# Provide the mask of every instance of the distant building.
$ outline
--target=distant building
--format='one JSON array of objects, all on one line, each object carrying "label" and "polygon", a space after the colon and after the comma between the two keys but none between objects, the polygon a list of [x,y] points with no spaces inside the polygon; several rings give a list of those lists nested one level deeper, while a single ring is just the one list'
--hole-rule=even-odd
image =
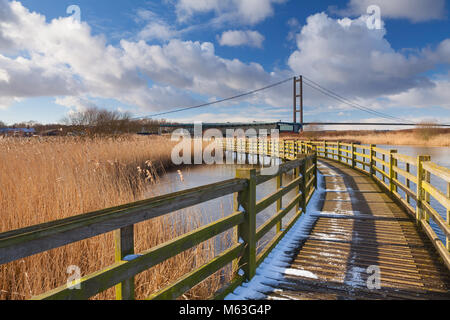
[{"label": "distant building", "polygon": [[63,135],[63,130],[62,128],[60,129],[54,129],[48,130],[41,132],[40,133],[41,136],[59,136]]},{"label": "distant building", "polygon": [[34,128],[0,128],[0,135],[5,136],[25,137],[29,137],[35,135],[36,132]]}]

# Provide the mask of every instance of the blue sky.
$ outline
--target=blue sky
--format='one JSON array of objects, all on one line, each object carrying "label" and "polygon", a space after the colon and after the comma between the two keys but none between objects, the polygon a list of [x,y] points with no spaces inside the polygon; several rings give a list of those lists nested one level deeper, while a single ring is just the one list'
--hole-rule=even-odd
[{"label": "blue sky", "polygon": [[[10,123],[33,120],[45,123],[58,122],[68,114],[92,106],[131,112],[136,116],[143,116],[223,98],[271,84],[300,73],[329,89],[359,104],[408,121],[438,120],[442,123],[450,123],[450,23],[448,17],[448,3],[443,0],[359,0],[337,1],[249,0],[223,0],[105,1],[25,0],[18,2],[0,0],[0,121]],[[169,119],[180,121],[254,121],[291,120],[292,84],[288,83],[274,89],[231,103],[165,116]],[[363,122],[387,121],[329,98],[306,85],[305,89],[306,121]],[[371,4],[380,7],[382,27],[374,30],[369,28],[367,9]],[[80,7],[81,18],[79,22],[65,12],[71,4]]]}]

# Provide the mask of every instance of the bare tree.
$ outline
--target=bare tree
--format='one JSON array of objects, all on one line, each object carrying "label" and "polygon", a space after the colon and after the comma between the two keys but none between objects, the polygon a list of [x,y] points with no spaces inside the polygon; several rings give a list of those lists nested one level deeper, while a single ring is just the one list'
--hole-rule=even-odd
[{"label": "bare tree", "polygon": [[415,131],[417,136],[424,140],[428,140],[434,136],[438,135],[441,131],[439,127],[436,122],[432,121],[424,121],[419,124],[416,127]]},{"label": "bare tree", "polygon": [[128,113],[122,113],[118,111],[111,111],[94,107],[86,110],[74,113],[63,119],[63,123],[83,130],[87,130],[89,134],[93,135],[112,134],[119,134],[129,132],[130,130],[131,115]]}]

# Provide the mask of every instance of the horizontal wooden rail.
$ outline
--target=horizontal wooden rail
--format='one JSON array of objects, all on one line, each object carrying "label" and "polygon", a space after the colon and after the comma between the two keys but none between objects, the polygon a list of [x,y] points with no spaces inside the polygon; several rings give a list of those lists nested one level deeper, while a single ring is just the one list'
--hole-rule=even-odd
[{"label": "horizontal wooden rail", "polygon": [[120,261],[100,271],[80,279],[81,290],[72,290],[68,285],[64,285],[56,289],[34,298],[37,300],[82,300],[87,299],[113,286],[154,266],[195,246],[242,223],[244,218],[244,212],[238,212],[234,214],[164,243],[153,248],[136,256],[131,261]]},{"label": "horizontal wooden rail", "polygon": [[[312,151],[312,148],[304,148],[298,141],[288,141],[280,143],[238,140],[223,141],[221,145],[228,150],[281,158],[285,161],[273,175],[264,175],[254,169],[237,169],[236,178],[112,208],[97,211],[0,234],[0,265],[113,231],[115,232],[116,262],[108,267],[83,277],[76,283],[81,288],[73,290],[72,284],[66,284],[33,298],[37,300],[76,300],[87,299],[115,286],[117,299],[134,299],[134,277],[139,274],[181,253],[234,228],[238,237],[236,244],[199,268],[190,272],[153,295],[148,299],[175,299],[229,264],[234,263],[244,274],[236,274],[233,280],[217,293],[217,297],[222,298],[241,283],[252,278],[260,261],[286,233],[303,213],[316,188],[317,180],[317,157],[315,153],[304,154]],[[134,225],[149,220],[189,207],[225,196],[231,194],[235,194],[236,211],[230,215],[140,253],[134,254],[134,236]],[[294,179],[286,185],[280,185],[275,192],[260,201],[256,201],[256,186],[276,178],[281,182],[282,176],[294,171]],[[258,229],[256,225],[256,214],[276,203],[281,204],[283,197],[295,190],[295,195],[285,208],[281,208]],[[276,236],[264,250],[263,255],[256,256],[256,243],[264,237],[273,227],[277,227]],[[293,210],[297,210],[294,218],[283,228],[283,218]]]},{"label": "horizontal wooden rail", "polygon": [[79,241],[90,238],[157,217],[230,194],[243,190],[248,182],[244,179],[233,179],[166,195],[134,203],[81,215],[74,217],[5,233],[0,235],[0,264],[3,264]]},{"label": "horizontal wooden rail", "polygon": [[[420,156],[416,158],[400,154],[395,150],[385,150],[372,145],[368,146],[351,144],[348,153],[352,156],[347,158],[340,154],[336,160],[335,148],[330,146],[341,146],[346,144],[338,142],[311,141],[313,142],[301,142],[308,147],[316,147],[318,156],[328,158],[350,166],[371,176],[380,185],[387,190],[389,194],[415,216],[417,223],[421,225],[441,256],[443,260],[450,269],[450,185],[450,169],[439,166],[431,162],[429,156]],[[447,195],[432,184],[430,177],[431,174],[447,182]],[[447,216],[445,220],[430,203],[431,196],[447,210]],[[429,224],[430,217],[447,237],[444,245]],[[398,162],[404,163],[406,169],[399,168]],[[416,174],[411,173],[411,166],[416,167]],[[416,189],[412,190],[411,183],[416,184]],[[398,188],[404,192],[404,197],[399,193]],[[400,181],[399,176],[404,178],[404,183]],[[368,150],[369,152],[357,152],[360,150]],[[348,152],[340,149],[339,153]],[[358,168],[357,164],[361,164],[362,168]],[[410,202],[415,200],[415,206]],[[356,158],[361,156],[362,160]],[[382,178],[377,177],[378,173]],[[348,163],[349,158],[352,163]],[[378,154],[382,155],[381,159]]]}]

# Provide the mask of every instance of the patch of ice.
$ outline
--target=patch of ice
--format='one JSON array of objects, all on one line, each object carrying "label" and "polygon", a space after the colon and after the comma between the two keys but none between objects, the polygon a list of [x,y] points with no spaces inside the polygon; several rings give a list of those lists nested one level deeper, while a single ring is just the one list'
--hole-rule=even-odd
[{"label": "patch of ice", "polygon": [[304,270],[292,269],[286,269],[285,272],[285,274],[289,275],[296,276],[313,279],[318,279],[318,276],[313,273],[309,271]]}]

